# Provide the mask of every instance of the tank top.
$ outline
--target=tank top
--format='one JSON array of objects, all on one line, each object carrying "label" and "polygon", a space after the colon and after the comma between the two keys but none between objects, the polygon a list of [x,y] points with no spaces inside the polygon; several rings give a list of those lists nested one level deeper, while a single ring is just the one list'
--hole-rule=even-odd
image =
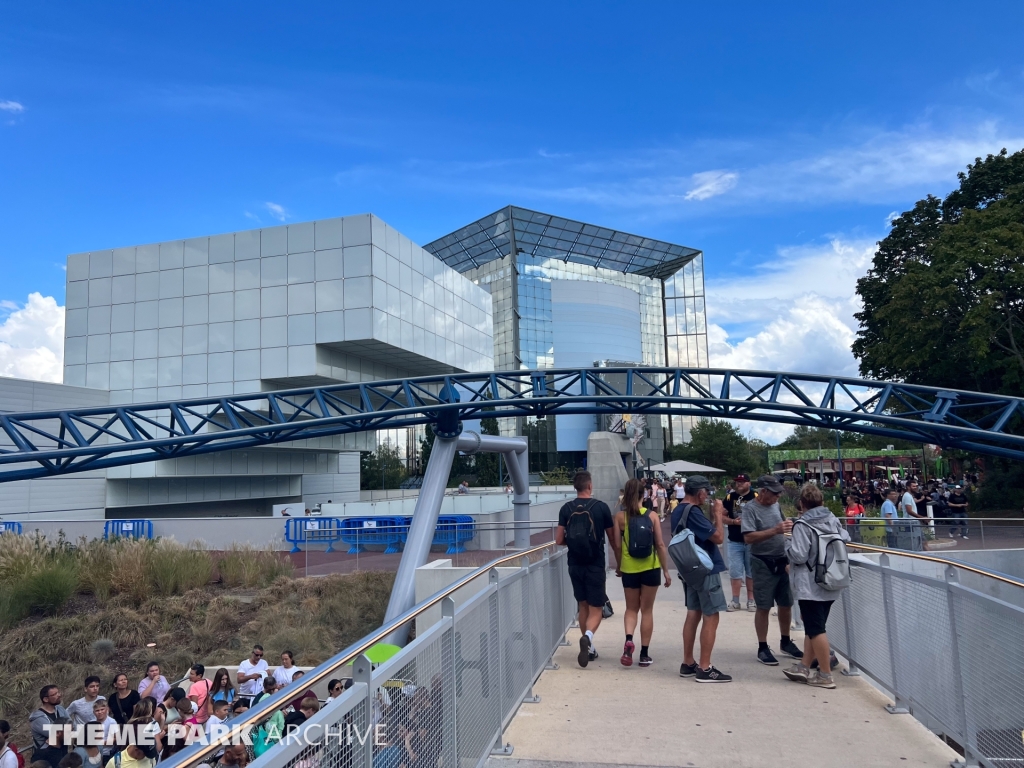
[{"label": "tank top", "polygon": [[[625,524],[621,535],[623,540],[620,569],[622,573],[641,573],[647,571],[662,568],[658,557],[656,547],[652,547],[652,552],[647,558],[641,559],[636,559],[630,556],[628,550],[628,524]],[[648,514],[648,510],[641,506],[639,514],[642,516]],[[656,518],[653,524],[658,525],[659,523]],[[625,512],[623,512],[625,522],[626,517]]]}]

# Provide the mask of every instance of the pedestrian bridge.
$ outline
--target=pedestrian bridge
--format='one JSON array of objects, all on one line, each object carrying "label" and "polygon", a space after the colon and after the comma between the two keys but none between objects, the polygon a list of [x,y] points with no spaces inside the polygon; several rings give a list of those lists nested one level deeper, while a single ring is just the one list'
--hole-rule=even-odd
[{"label": "pedestrian bridge", "polygon": [[[779,668],[758,664],[752,614],[742,611],[723,615],[713,657],[714,664],[735,678],[729,685],[700,685],[678,676],[684,606],[679,583],[658,592],[651,668],[620,667],[623,601],[618,580],[609,578],[609,592],[617,614],[603,623],[595,638],[600,658],[582,670],[576,663],[578,629],[572,628],[575,609],[561,548],[544,545],[503,557],[463,577],[305,675],[302,680],[248,711],[236,723],[245,728],[257,727],[303,691],[331,678],[352,677],[353,687],[306,722],[291,742],[276,745],[251,764],[252,768],[369,768],[403,764],[458,768],[483,765],[516,768],[611,765],[725,767],[950,765],[1024,766],[1024,666],[1020,661],[1024,585],[1011,577],[929,555],[866,547],[855,557],[853,586],[842,594],[829,618],[828,633],[848,675],[836,675],[836,690],[813,689],[786,680]],[[388,661],[374,667],[367,655],[375,644],[414,620],[415,639]],[[211,761],[220,747],[216,744],[191,746],[167,762],[175,768],[195,768]],[[776,628],[768,636],[777,647]]]}]

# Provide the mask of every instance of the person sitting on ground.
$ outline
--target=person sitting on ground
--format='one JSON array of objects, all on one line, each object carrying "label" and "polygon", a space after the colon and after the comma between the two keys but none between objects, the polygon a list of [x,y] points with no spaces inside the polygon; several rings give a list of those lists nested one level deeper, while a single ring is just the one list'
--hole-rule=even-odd
[{"label": "person sitting on ground", "polygon": [[84,697],[75,700],[66,708],[71,720],[71,724],[75,726],[82,725],[93,721],[94,717],[93,705],[100,697],[99,693],[101,682],[99,676],[91,675],[84,680]]},{"label": "person sitting on ground", "polygon": [[283,687],[289,684],[297,670],[294,664],[294,654],[291,650],[286,650],[281,653],[281,665],[274,670],[273,676],[277,683],[278,687]]},{"label": "person sitting on ground", "polygon": [[[663,573],[665,586],[670,586],[669,557],[663,538],[661,523],[651,511],[640,505],[642,490],[638,479],[629,479],[626,484],[621,511],[617,512],[614,519],[614,538],[621,541],[621,546],[615,551],[618,558],[616,574],[621,577],[626,603],[624,617],[625,643],[620,662],[623,666],[632,666],[635,647],[633,639],[640,614],[641,649],[639,659],[639,667],[649,667],[653,662],[649,653],[654,620],[653,607]],[[639,552],[636,546],[630,546],[632,531],[639,535],[649,536],[649,545],[646,552]]]},{"label": "person sitting on ground", "polygon": [[213,678],[211,685],[211,696],[212,700],[224,700],[233,703],[236,696],[236,692],[231,682],[230,674],[227,669],[222,667],[218,669]]},{"label": "person sitting on ground", "polygon": [[[851,539],[841,522],[824,505],[823,492],[816,486],[807,483],[801,490],[799,505],[802,515],[793,526],[791,538],[786,541],[786,553],[790,563],[791,581],[795,598],[798,602],[805,629],[803,657],[783,673],[788,679],[816,687],[830,689],[836,687],[830,672],[833,658],[826,633],[826,623],[833,603],[840,591],[826,589],[815,581],[815,569],[819,556],[819,534],[837,534],[844,542]],[[812,671],[804,662],[817,661],[818,668]]]},{"label": "person sitting on ground", "polygon": [[146,676],[142,679],[137,687],[140,697],[144,698],[151,695],[158,702],[166,698],[167,694],[171,687],[166,679],[161,673],[159,662],[152,661],[147,664],[146,671]]},{"label": "person sitting on ground", "polygon": [[4,720],[0,720],[0,768],[21,768],[21,762],[17,747],[14,743],[9,740],[10,734],[10,725],[8,721]]},{"label": "person sitting on ground", "polygon": [[36,761],[45,761],[53,768],[57,768],[60,761],[68,752],[68,747],[63,743],[63,730],[55,730],[51,741],[49,726],[58,726],[70,724],[70,717],[61,703],[61,691],[56,685],[46,685],[39,691],[40,707],[33,712],[29,718],[34,748],[32,759]]}]

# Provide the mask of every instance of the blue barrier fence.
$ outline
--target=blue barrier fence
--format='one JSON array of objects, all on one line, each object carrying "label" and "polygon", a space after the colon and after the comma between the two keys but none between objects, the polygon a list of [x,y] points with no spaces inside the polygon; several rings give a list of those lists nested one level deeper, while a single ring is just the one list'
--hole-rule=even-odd
[{"label": "blue barrier fence", "polygon": [[[349,546],[348,554],[364,553],[366,546],[385,546],[384,554],[399,553],[406,542],[412,517],[395,516],[353,517],[337,518],[325,517],[288,519],[285,524],[285,540],[292,545],[291,553],[301,551],[301,545],[327,544],[327,552],[334,552],[333,544],[341,542]],[[474,538],[475,524],[472,517],[467,515],[439,516],[432,545],[445,546],[447,555],[465,552],[465,544]]]},{"label": "blue barrier fence", "polygon": [[17,535],[22,535],[22,523],[15,521],[9,521],[7,522],[0,522],[0,533],[13,533]]},{"label": "blue barrier fence", "polygon": [[116,538],[153,539],[153,524],[151,520],[140,519],[126,520],[107,520],[104,526],[104,539],[108,540]]}]

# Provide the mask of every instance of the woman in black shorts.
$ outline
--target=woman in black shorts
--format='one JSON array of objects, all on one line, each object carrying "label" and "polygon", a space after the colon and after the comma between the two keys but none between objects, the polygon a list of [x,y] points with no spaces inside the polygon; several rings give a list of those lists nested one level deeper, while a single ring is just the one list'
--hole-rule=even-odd
[{"label": "woman in black shorts", "polygon": [[[653,631],[653,604],[663,576],[666,588],[672,583],[668,568],[669,558],[663,538],[660,519],[654,512],[641,505],[644,489],[640,481],[631,478],[625,486],[621,509],[614,517],[614,537],[623,543],[617,550],[619,557],[615,574],[622,578],[626,604],[624,619],[626,639],[620,662],[623,666],[632,666],[635,647],[633,637],[640,613],[641,649],[638,666],[647,667],[653,663],[648,651]],[[636,540],[642,546],[630,548],[630,531],[638,533]]]}]

